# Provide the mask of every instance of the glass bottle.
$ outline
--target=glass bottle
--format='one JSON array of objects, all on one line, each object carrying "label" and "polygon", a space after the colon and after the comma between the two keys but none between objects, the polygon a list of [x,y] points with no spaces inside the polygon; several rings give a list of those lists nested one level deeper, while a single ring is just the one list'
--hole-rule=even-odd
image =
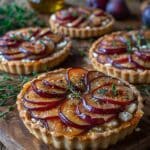
[{"label": "glass bottle", "polygon": [[56,11],[62,8],[64,4],[64,0],[28,0],[30,5],[31,5],[32,8],[39,12],[44,13],[51,13]]}]

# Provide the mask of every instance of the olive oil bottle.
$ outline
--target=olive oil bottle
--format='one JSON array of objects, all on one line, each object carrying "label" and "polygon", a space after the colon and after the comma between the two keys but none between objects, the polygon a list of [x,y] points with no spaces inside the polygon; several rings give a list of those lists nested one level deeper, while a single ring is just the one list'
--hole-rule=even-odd
[{"label": "olive oil bottle", "polygon": [[33,8],[37,11],[43,13],[51,13],[56,11],[62,8],[64,4],[64,0],[28,0],[32,8]]}]

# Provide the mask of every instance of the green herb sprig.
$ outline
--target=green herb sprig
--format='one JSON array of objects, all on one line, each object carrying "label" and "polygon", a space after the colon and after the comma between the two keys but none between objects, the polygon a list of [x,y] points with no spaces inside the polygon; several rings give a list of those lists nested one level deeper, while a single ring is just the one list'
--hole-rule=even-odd
[{"label": "green herb sprig", "polygon": [[74,98],[81,98],[81,93],[75,89],[75,87],[71,82],[68,86],[68,90],[71,94],[71,97]]},{"label": "green herb sprig", "polygon": [[132,53],[133,52],[132,49],[131,43],[130,39],[127,39],[126,43],[127,47],[127,51],[128,53]]},{"label": "green herb sprig", "polygon": [[11,4],[7,4],[0,7],[0,35],[2,35],[6,33],[8,31],[20,28],[32,26],[41,26],[41,27],[45,26],[45,22],[38,17],[37,13],[32,10],[30,10],[24,7],[20,6],[15,3],[9,3]]},{"label": "green herb sprig", "polygon": [[[31,79],[31,77],[23,76],[19,75],[21,76],[10,76],[10,75],[5,73],[1,73],[0,76],[0,108],[4,107],[6,108],[5,111],[0,111],[0,118],[4,117],[5,116],[11,111],[13,111],[15,107],[15,103],[17,98],[17,96],[21,89],[23,85]],[[33,75],[34,77],[38,75],[35,72]]]},{"label": "green herb sprig", "polygon": [[112,84],[112,92],[114,96],[117,96],[117,92],[116,85],[114,84]]}]

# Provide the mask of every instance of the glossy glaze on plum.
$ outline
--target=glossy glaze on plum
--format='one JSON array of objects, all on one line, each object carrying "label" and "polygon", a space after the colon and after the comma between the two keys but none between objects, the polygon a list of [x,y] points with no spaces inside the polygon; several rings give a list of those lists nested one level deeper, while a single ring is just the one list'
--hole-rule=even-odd
[{"label": "glossy glaze on plum", "polygon": [[[15,60],[30,61],[39,60],[39,59],[47,57],[51,55],[56,51],[59,50],[59,45],[62,42],[67,42],[67,40],[63,37],[60,35],[52,33],[50,29],[33,28],[29,29],[31,28],[22,30],[15,31],[11,31],[5,34],[4,36],[0,38],[0,56],[2,60],[6,60],[8,61]],[[64,44],[64,46],[60,48],[61,49],[63,49],[66,44]]]},{"label": "glossy glaze on plum", "polygon": [[147,33],[140,31],[134,31],[130,32],[118,32],[108,35],[105,36],[99,40],[95,49],[93,52],[93,56],[96,57],[96,58],[98,62],[109,66],[109,65],[119,69],[139,70],[150,70],[150,50],[149,41],[150,37],[145,34]]},{"label": "glossy glaze on plum", "polygon": [[52,15],[51,18],[52,19],[57,23],[63,26],[69,27],[72,28],[81,28],[88,27],[86,28],[95,27],[106,25],[111,21],[111,17],[107,14],[101,10],[99,9],[96,10],[92,9],[84,8],[78,7],[80,8],[71,8],[64,10],[59,11]]},{"label": "glossy glaze on plum", "polygon": [[[107,76],[102,73],[95,71],[89,71],[85,69],[81,68],[70,68],[57,73],[48,73],[47,75],[33,81],[32,81],[30,86],[24,95],[22,99],[24,107],[30,114],[30,116],[33,120],[45,122],[49,129],[61,133],[65,135],[72,136],[78,135],[87,131],[95,127],[102,127],[113,120],[119,123],[122,121],[118,117],[121,112],[126,111],[126,108],[131,104],[136,104],[137,97],[129,86],[117,79]],[[111,86],[115,86],[116,90],[116,96]],[[105,90],[105,93],[102,92]]]}]

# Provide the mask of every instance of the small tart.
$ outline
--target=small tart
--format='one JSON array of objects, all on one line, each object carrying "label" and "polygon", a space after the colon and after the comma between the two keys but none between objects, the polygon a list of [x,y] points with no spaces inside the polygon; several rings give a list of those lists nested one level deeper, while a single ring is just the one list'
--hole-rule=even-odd
[{"label": "small tart", "polygon": [[72,8],[72,7],[67,9],[58,11],[54,14],[52,14],[49,21],[51,28],[53,31],[62,33],[71,37],[79,38],[83,38],[96,37],[102,35],[111,31],[114,24],[114,20],[112,16],[106,13],[99,9],[92,9],[80,7],[76,7]]},{"label": "small tart", "polygon": [[44,71],[49,68],[51,68],[59,64],[66,59],[69,54],[70,46],[71,48],[71,43],[69,39],[59,34],[54,33],[53,34],[49,28],[24,28],[26,29],[22,29],[8,32],[4,36],[0,38],[0,70],[11,73],[16,74],[30,74],[34,72],[39,72]]},{"label": "small tart", "polygon": [[61,149],[95,149],[106,148],[110,145],[115,143],[122,139],[127,135],[132,133],[143,115],[142,106],[142,98],[136,88],[124,81],[104,75],[103,73],[95,71],[91,71],[81,68],[70,68],[66,69],[61,69],[44,74],[25,84],[17,99],[17,107],[21,118],[25,125],[33,135],[47,144],[52,145],[56,148]]},{"label": "small tart", "polygon": [[115,32],[111,34],[103,36],[96,41],[94,43],[90,49],[89,53],[89,57],[92,63],[93,67],[97,70],[112,76],[119,78],[121,78],[132,83],[150,83],[150,31],[148,30],[146,31],[138,31],[122,32],[124,31],[119,32]]}]

